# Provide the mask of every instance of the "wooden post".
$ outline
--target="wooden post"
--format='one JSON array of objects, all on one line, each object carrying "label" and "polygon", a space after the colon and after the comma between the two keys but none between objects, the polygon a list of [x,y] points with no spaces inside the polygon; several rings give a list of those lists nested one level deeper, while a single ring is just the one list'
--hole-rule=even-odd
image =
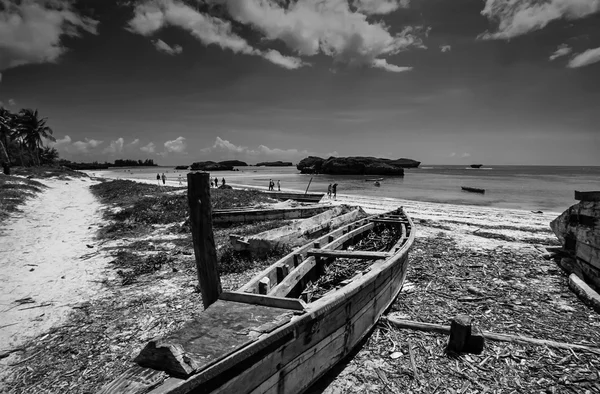
[{"label": "wooden post", "polygon": [[450,336],[448,345],[446,350],[449,352],[458,353],[463,352],[468,339],[471,335],[471,326],[472,320],[470,316],[464,315],[458,315],[451,321]]},{"label": "wooden post", "polygon": [[205,309],[217,300],[222,290],[219,274],[212,224],[212,211],[210,197],[209,173],[187,173],[188,189],[188,200],[190,212],[190,222],[197,268],[197,272],[200,288]]},{"label": "wooden post", "polygon": [[306,195],[307,193],[313,178],[311,176],[311,178],[306,189],[305,194]]}]

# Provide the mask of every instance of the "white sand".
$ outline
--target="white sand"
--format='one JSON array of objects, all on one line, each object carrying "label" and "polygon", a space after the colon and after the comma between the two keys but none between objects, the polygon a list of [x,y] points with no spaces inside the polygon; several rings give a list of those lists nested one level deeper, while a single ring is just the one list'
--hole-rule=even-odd
[{"label": "white sand", "polygon": [[[52,179],[40,181],[50,187],[23,206],[23,212],[4,223],[0,228],[0,314],[0,353],[22,346],[26,341],[63,322],[74,305],[98,294],[102,288],[100,282],[104,277],[107,258],[101,253],[97,253],[97,243],[94,239],[95,231],[102,222],[100,209],[101,205],[92,194],[88,187],[94,182],[87,178],[63,180]],[[20,304],[14,301],[29,297],[35,302]]]}]

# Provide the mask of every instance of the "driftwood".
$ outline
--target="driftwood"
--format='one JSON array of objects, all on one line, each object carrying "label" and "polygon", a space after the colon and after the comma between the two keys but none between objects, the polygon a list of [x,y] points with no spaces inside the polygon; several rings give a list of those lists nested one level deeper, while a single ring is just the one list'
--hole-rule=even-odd
[{"label": "driftwood", "polygon": [[[528,344],[583,351],[600,355],[600,348],[592,347],[581,345],[527,337],[518,335],[493,333],[482,330],[481,335],[486,339],[502,342],[508,342],[524,344]],[[381,320],[387,322],[396,327],[431,332],[435,332],[443,334],[450,334],[450,326],[399,319],[392,317],[382,317]]]}]

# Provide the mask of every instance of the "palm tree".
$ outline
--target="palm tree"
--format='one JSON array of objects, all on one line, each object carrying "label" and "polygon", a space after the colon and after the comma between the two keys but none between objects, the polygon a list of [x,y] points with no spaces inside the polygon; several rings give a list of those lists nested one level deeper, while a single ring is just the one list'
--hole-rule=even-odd
[{"label": "palm tree", "polygon": [[43,146],[43,139],[47,139],[53,142],[57,140],[52,136],[53,131],[46,123],[47,118],[40,118],[37,109],[35,111],[30,109],[22,109],[19,113],[19,116],[17,134],[23,143],[30,151],[35,159],[37,159],[37,165],[40,165],[39,149]]},{"label": "palm tree", "polygon": [[0,153],[2,153],[6,159],[9,164],[11,161],[9,150],[9,145],[13,135],[14,131],[14,121],[15,117],[11,112],[3,107],[0,107]]}]

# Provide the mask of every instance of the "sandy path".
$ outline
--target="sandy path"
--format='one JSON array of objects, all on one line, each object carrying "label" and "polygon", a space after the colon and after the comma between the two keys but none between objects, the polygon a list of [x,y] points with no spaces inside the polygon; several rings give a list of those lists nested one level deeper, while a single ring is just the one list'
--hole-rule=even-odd
[{"label": "sandy path", "polygon": [[[28,339],[36,336],[64,321],[73,305],[85,300],[100,292],[101,284],[97,282],[103,278],[107,258],[96,252],[94,233],[102,221],[100,209],[101,205],[92,194],[88,187],[94,182],[86,178],[63,180],[42,180],[49,188],[27,203],[22,213],[5,223],[0,230],[0,353],[20,346]],[[28,297],[35,301],[28,303],[14,302]],[[86,245],[95,246],[89,249]]]}]

